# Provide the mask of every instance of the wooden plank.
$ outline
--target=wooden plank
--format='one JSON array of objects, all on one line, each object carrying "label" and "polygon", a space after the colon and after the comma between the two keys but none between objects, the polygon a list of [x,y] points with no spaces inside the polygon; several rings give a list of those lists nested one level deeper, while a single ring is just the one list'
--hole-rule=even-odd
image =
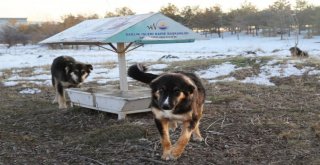
[{"label": "wooden plank", "polygon": [[120,90],[123,91],[128,91],[127,73],[127,71],[125,55],[124,48],[125,50],[125,43],[117,43],[118,56],[119,68],[120,85]]}]

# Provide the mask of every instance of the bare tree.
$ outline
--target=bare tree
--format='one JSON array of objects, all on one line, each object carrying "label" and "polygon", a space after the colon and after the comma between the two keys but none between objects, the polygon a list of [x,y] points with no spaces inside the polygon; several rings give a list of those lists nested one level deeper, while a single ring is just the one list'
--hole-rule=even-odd
[{"label": "bare tree", "polygon": [[290,18],[292,13],[291,10],[291,4],[286,0],[277,0],[270,6],[269,7],[273,14],[272,20],[273,24],[273,26],[278,34],[280,34],[281,38],[279,39],[283,40],[284,38],[284,34],[288,32],[286,29],[288,29],[291,24]]},{"label": "bare tree", "polygon": [[311,17],[312,24],[315,30],[314,30],[315,32],[314,33],[319,35],[320,33],[320,7],[313,7],[311,8],[312,12]]},{"label": "bare tree", "polygon": [[0,41],[5,44],[7,44],[8,49],[9,48],[17,44],[18,42],[18,31],[16,27],[12,25],[11,25],[8,24],[3,27],[2,28],[0,32]]},{"label": "bare tree", "polygon": [[118,8],[114,11],[116,12],[106,12],[105,17],[105,18],[112,17],[125,16],[129,15],[133,15],[136,13],[134,12],[129,8],[127,7],[121,7],[123,8]]},{"label": "bare tree", "polygon": [[229,18],[232,31],[234,31],[237,35],[239,39],[239,32],[243,31],[241,30],[246,30],[247,32],[247,34],[255,34],[252,28],[253,26],[257,32],[257,30],[259,26],[255,21],[257,14],[257,10],[255,6],[250,3],[245,2],[240,6],[242,7],[231,11],[228,15],[228,19]]},{"label": "bare tree", "polygon": [[[296,0],[295,11],[294,15],[297,19],[296,22],[297,20],[296,24],[298,24],[298,33],[301,34],[301,30],[302,32],[304,26],[310,23],[307,22],[310,20],[312,20],[307,18],[310,11],[310,9],[308,12],[308,8],[309,10],[311,6],[310,6],[306,0]],[[311,16],[310,14],[309,16]]]}]

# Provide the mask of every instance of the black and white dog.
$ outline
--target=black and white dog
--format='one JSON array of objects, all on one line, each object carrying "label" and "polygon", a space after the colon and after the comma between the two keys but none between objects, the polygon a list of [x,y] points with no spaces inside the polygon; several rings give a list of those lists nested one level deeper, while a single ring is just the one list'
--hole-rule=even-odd
[{"label": "black and white dog", "polygon": [[67,106],[64,92],[64,88],[77,87],[79,87],[89,75],[91,70],[93,70],[93,68],[91,64],[85,64],[77,61],[73,58],[69,56],[59,56],[53,60],[53,62],[51,66],[52,84],[54,86],[56,94],[53,103],[58,102],[59,106],[59,109],[63,109],[68,107]]}]

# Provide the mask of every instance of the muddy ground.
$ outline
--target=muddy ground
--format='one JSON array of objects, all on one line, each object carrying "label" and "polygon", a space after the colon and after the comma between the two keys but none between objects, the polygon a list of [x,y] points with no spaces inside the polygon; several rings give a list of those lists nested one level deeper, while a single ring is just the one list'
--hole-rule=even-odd
[{"label": "muddy ground", "polygon": [[[126,119],[121,121],[117,121],[117,115],[78,107],[71,108],[67,110],[59,110],[57,104],[51,104],[54,94],[51,87],[42,87],[34,85],[28,86],[40,88],[42,93],[31,95],[18,93],[29,85],[20,85],[13,87],[0,86],[0,164],[266,164],[320,164],[320,76],[294,76],[287,78],[274,78],[273,82],[277,85],[268,87],[249,84],[229,83],[206,84],[208,96],[206,100],[211,100],[212,104],[206,104],[204,115],[200,127],[205,141],[200,143],[196,142],[190,142],[180,159],[176,161],[161,161],[161,147],[159,141],[159,135],[153,121],[152,113],[144,113],[128,115]],[[170,135],[174,142],[179,135],[180,129]]]}]

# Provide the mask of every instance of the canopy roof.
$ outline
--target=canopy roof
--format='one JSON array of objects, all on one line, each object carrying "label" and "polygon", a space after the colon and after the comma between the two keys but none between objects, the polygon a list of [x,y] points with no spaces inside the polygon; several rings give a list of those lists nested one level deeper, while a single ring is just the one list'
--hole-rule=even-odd
[{"label": "canopy roof", "polygon": [[167,17],[160,13],[150,13],[148,14],[134,15],[128,16],[99,19],[87,20],[80,23],[55,35],[40,42],[40,44],[51,44],[55,43],[70,44],[97,45],[113,43],[132,43],[130,42],[145,44],[168,43],[172,43],[191,42],[202,37],[190,29],[184,26],[168,17]]}]

